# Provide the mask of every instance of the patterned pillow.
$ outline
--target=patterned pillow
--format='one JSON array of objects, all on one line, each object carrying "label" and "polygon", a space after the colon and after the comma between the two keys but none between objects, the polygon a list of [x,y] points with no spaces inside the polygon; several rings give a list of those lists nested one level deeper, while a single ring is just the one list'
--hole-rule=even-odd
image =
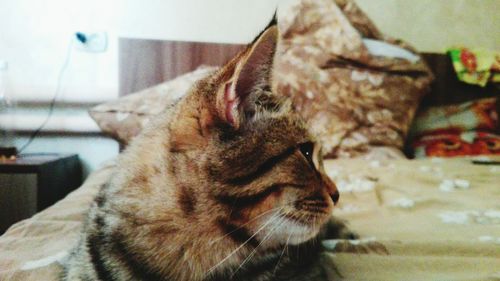
[{"label": "patterned pillow", "polygon": [[500,155],[500,136],[482,131],[469,131],[467,132],[459,133],[439,134],[425,135],[417,139],[413,146],[415,153],[415,157],[419,158],[426,157],[449,157],[473,155]]},{"label": "patterned pillow", "polygon": [[472,130],[481,130],[495,132],[498,126],[498,115],[496,110],[497,98],[485,98],[459,104],[435,107],[431,107],[421,112],[419,112],[412,127],[411,134],[416,137],[428,134],[457,133]]},{"label": "patterned pillow", "polygon": [[459,104],[436,107],[431,107],[419,113],[416,118],[411,131],[411,135],[415,136],[412,146],[416,157],[448,157],[472,155],[500,155],[500,136],[495,135],[498,125],[498,115],[496,110],[497,98],[486,98]]},{"label": "patterned pillow", "polygon": [[[362,156],[371,151],[371,147],[390,147],[401,151],[410,125],[421,98],[428,92],[432,76],[428,67],[413,50],[403,43],[384,37],[355,4],[353,0],[302,0],[280,14],[279,26],[282,37],[280,41],[276,63],[275,81],[278,91],[292,98],[297,109],[305,118],[322,143],[327,157],[347,157]],[[371,50],[366,41],[387,47],[397,55],[391,57],[379,55],[375,50]],[[415,59],[404,59],[397,54],[402,54]]]},{"label": "patterned pillow", "polygon": [[188,92],[188,91],[195,82],[217,69],[217,67],[202,66],[194,71],[180,76],[172,80],[159,84],[155,86],[115,100],[98,105],[88,111],[89,113],[96,122],[103,132],[108,134],[123,144],[127,144],[133,137],[139,134],[146,124],[150,121],[151,117],[157,115]]}]

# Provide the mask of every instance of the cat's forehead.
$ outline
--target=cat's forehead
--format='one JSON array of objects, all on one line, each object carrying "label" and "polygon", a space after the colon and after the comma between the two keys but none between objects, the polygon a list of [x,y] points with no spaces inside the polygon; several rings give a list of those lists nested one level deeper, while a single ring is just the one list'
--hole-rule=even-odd
[{"label": "cat's forehead", "polygon": [[261,137],[267,142],[272,142],[277,144],[282,143],[280,144],[292,145],[307,142],[314,142],[314,137],[310,132],[305,122],[299,115],[292,111],[290,111],[279,115],[260,119],[254,124],[254,128],[251,129],[254,136],[256,135]]}]

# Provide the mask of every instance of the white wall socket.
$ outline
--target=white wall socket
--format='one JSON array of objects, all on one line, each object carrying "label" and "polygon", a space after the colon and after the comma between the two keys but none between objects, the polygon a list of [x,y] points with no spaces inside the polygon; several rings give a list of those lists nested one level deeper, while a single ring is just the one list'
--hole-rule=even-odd
[{"label": "white wall socket", "polygon": [[[108,43],[107,32],[76,32],[75,35],[75,41],[76,49],[86,52],[90,52],[94,53],[105,52],[107,48]],[[76,37],[78,33],[81,35],[83,35],[86,41],[83,42]]]}]

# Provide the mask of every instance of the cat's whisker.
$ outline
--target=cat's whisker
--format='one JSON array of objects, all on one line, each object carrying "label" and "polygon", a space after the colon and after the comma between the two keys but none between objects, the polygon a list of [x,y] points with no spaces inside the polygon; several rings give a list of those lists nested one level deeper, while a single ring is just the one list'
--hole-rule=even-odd
[{"label": "cat's whisker", "polygon": [[[255,254],[258,248],[273,234],[284,222],[283,219],[282,221],[275,225],[269,232],[254,249],[243,261],[240,265],[233,273],[231,277],[231,278],[242,268],[244,264],[250,260]],[[282,219],[282,215],[278,215],[274,221],[275,221],[278,219]]]},{"label": "cat's whisker", "polygon": [[266,211],[258,215],[247,222],[220,237],[210,242],[210,245],[212,245],[217,242],[223,239],[229,235],[244,227],[252,222],[273,211],[276,211],[276,209],[278,213],[280,211],[286,206],[279,206],[281,207],[276,207]]},{"label": "cat's whisker", "polygon": [[[289,251],[288,245],[290,237],[291,239],[292,233],[290,233],[288,239],[287,238],[287,243],[285,244],[287,253],[287,255],[289,254],[288,249]],[[288,211],[283,214],[285,216],[291,212],[289,211]]]},{"label": "cat's whisker", "polygon": [[215,265],[208,270],[206,274],[207,275],[211,273],[213,271],[219,266],[227,260],[232,256],[239,250],[244,246],[259,233],[268,225],[278,219],[280,217],[271,217],[268,221],[261,226],[254,234],[234,250],[227,256]]},{"label": "cat's whisker", "polygon": [[277,274],[276,273],[276,271],[283,256],[285,252],[286,249],[288,254],[288,244],[290,239],[292,235],[292,233],[291,232],[288,236],[288,237],[281,253],[277,263],[276,264],[276,265],[273,271],[273,275]]}]

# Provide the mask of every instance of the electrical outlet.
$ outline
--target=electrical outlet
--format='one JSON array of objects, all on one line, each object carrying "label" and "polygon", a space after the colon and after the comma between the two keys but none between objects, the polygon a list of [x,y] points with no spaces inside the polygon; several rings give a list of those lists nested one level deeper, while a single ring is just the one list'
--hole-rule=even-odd
[{"label": "electrical outlet", "polygon": [[81,51],[94,53],[105,52],[107,48],[108,40],[106,32],[75,32],[75,38],[76,48]]}]

